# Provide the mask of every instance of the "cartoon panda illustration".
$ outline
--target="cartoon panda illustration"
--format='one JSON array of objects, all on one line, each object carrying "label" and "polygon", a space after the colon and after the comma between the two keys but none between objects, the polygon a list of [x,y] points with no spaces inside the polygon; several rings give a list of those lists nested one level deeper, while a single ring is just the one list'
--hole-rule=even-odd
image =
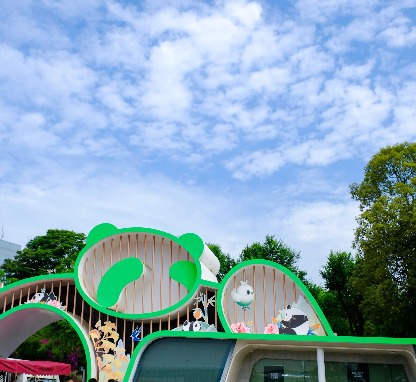
[{"label": "cartoon panda illustration", "polygon": [[200,322],[196,321],[192,322],[190,322],[186,320],[183,325],[182,328],[183,331],[195,331],[193,332],[199,331],[201,330],[201,326]]},{"label": "cartoon panda illustration", "polygon": [[310,327],[307,315],[304,312],[297,308],[292,308],[289,304],[285,310],[283,319],[280,323],[284,326],[279,329],[280,333],[284,334],[307,335],[309,331]]},{"label": "cartoon panda illustration", "polygon": [[50,292],[48,296],[48,300],[46,301],[56,301],[57,299],[56,294],[55,296],[54,292]]},{"label": "cartoon panda illustration", "polygon": [[38,303],[42,301],[43,301],[44,295],[44,293],[41,293],[39,292],[35,294],[30,301],[30,302],[34,302]]}]

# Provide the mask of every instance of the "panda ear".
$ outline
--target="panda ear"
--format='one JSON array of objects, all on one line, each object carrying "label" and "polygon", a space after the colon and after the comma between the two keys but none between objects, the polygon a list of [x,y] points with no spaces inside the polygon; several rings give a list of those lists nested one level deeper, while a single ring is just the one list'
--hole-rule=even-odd
[{"label": "panda ear", "polygon": [[287,305],[287,309],[291,309],[291,306],[289,305]]}]

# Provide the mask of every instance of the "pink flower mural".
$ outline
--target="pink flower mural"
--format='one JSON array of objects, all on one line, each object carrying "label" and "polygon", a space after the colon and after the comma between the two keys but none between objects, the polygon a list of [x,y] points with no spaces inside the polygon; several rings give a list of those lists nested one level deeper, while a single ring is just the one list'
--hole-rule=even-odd
[{"label": "pink flower mural", "polygon": [[274,324],[269,324],[265,327],[264,334],[278,334],[279,332],[278,326]]},{"label": "pink flower mural", "polygon": [[240,323],[232,324],[231,325],[231,330],[235,333],[250,333],[251,331],[251,329],[244,323],[246,322],[238,322]]}]

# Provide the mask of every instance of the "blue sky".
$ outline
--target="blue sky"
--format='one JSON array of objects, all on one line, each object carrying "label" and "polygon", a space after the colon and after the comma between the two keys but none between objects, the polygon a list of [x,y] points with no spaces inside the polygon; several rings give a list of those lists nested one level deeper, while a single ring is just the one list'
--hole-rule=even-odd
[{"label": "blue sky", "polygon": [[237,0],[223,1],[169,1],[56,0],[4,0],[0,20],[0,225],[4,227],[5,239],[22,244],[54,227],[87,233],[94,225],[107,221],[121,227],[138,226],[153,227],[178,235],[188,232],[198,233],[206,242],[219,243],[225,251],[236,257],[245,246],[272,233],[302,254],[301,266],[312,280],[320,283],[319,270],[331,250],[351,250],[358,205],[350,198],[348,185],[362,180],[364,165],[383,146],[416,139],[416,49],[416,1],[308,0],[270,2]]}]

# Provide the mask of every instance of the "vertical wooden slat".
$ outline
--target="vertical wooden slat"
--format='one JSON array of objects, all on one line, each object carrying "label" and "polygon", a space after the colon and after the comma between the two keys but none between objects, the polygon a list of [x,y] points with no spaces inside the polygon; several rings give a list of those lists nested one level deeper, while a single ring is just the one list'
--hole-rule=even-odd
[{"label": "vertical wooden slat", "polygon": [[30,300],[30,284],[27,288],[27,291],[26,302]]},{"label": "vertical wooden slat", "polygon": [[160,285],[160,308],[158,309],[162,310],[162,297],[163,283],[164,269],[163,271],[164,264],[164,260],[163,262],[164,255],[163,251],[164,247],[164,238],[162,238],[161,243],[161,247],[160,251],[161,257],[161,266]]},{"label": "vertical wooden slat", "polygon": [[[133,314],[137,313],[136,312],[136,308],[137,292],[137,282],[135,279],[133,286],[134,292],[133,297]],[[136,240],[135,251],[135,257],[138,258],[138,234],[135,235]],[[145,268],[144,271],[145,273]]]},{"label": "vertical wooden slat", "polygon": [[[127,312],[128,309],[130,309],[128,305],[128,291],[130,290],[131,286],[126,286],[124,289],[124,312]],[[128,235],[127,238],[127,258],[130,258],[130,235]]]},{"label": "vertical wooden slat", "polygon": [[[244,310],[243,313],[243,321],[245,322],[249,321],[247,319],[247,310]],[[243,280],[241,281],[248,281],[246,277],[246,271],[247,270],[243,269]],[[254,289],[254,284],[253,286],[253,291]]]},{"label": "vertical wooden slat", "polygon": [[58,300],[60,303],[61,294],[62,280],[59,281],[58,294]]},{"label": "vertical wooden slat", "polygon": [[11,304],[11,308],[10,308],[11,310],[14,306],[15,295],[15,291],[13,291],[12,296]]},{"label": "vertical wooden slat", "polygon": [[186,312],[187,318],[188,322],[190,320],[189,315],[190,310],[189,305],[188,303]]},{"label": "vertical wooden slat", "polygon": [[[178,254],[178,261],[182,260],[181,259],[181,251],[182,247],[180,246],[179,245]],[[181,283],[177,283],[178,285],[178,300],[180,300],[181,299],[180,284]]]},{"label": "vertical wooden slat", "polygon": [[264,326],[265,328],[267,324],[266,313],[266,285],[265,287],[266,279],[266,269],[264,265],[263,266],[263,310],[264,322]]},{"label": "vertical wooden slat", "polygon": [[[237,323],[237,305],[234,301],[233,307],[234,305],[234,320],[233,318],[232,323]],[[234,288],[236,291],[237,287],[237,283],[236,276],[235,274],[233,278],[234,280]]]},{"label": "vertical wooden slat", "polygon": [[6,309],[6,305],[8,293],[7,292],[4,296],[4,300],[3,313],[4,313]]},{"label": "vertical wooden slat", "polygon": [[20,305],[21,305],[23,293],[23,288],[20,288],[19,304]]},{"label": "vertical wooden slat", "polygon": [[101,262],[102,260],[101,269],[101,278],[103,277],[104,273],[105,257],[105,242],[103,242],[102,245],[102,251]]},{"label": "vertical wooden slat", "polygon": [[110,268],[113,264],[113,257],[114,253],[113,250],[114,242],[114,238],[111,238],[110,247]]},{"label": "vertical wooden slat", "polygon": [[142,329],[141,334],[141,339],[143,339],[144,333],[144,322],[142,319],[141,324]]},{"label": "vertical wooden slat", "polygon": [[122,241],[123,237],[121,234],[119,237],[119,261],[121,260],[122,246]]},{"label": "vertical wooden slat", "polygon": [[179,310],[177,313],[177,327],[181,326],[180,325],[180,319]]},{"label": "vertical wooden slat", "polygon": [[93,263],[92,280],[92,289],[94,292],[94,296],[95,294],[95,282],[96,264],[96,256],[97,256],[96,252],[96,248],[94,248],[93,255]]},{"label": "vertical wooden slat", "polygon": [[66,300],[66,307],[68,307],[69,295],[69,279],[67,282]]},{"label": "vertical wooden slat", "polygon": [[88,269],[89,258],[86,258],[85,262],[84,263],[83,274],[82,272],[83,277],[82,280],[83,280],[83,284],[86,285],[87,285],[87,281]]},{"label": "vertical wooden slat", "polygon": [[229,292],[228,288],[227,288],[223,296],[223,301],[222,301],[224,309],[224,314],[225,312],[226,319],[228,323],[233,323],[233,321],[231,319],[231,314],[228,308],[228,292]]},{"label": "vertical wooden slat", "polygon": [[150,322],[150,335],[153,331],[153,319],[151,319]]},{"label": "vertical wooden slat", "polygon": [[296,291],[296,285],[293,281],[292,283],[293,289],[294,298],[294,302],[298,301],[297,300]]},{"label": "vertical wooden slat", "polygon": [[[146,312],[145,311],[144,298],[145,300],[145,279],[148,273],[145,269],[145,276],[143,277],[142,288],[142,313]],[[146,267],[147,248],[147,235],[144,235],[144,266]],[[153,270],[152,271],[153,273]]]},{"label": "vertical wooden slat", "polygon": [[[173,243],[174,242],[170,241],[170,260],[169,269],[171,268],[173,260]],[[169,276],[169,306],[173,305],[172,304],[171,299],[172,285],[172,280]]]},{"label": "vertical wooden slat", "polygon": [[[255,297],[253,302],[254,318],[254,332],[257,333],[257,328],[256,311],[256,299]],[[255,285],[255,266],[252,267],[253,273],[253,287],[254,293],[256,289]],[[256,296],[256,293],[255,294]]]},{"label": "vertical wooden slat", "polygon": [[[119,235],[119,242],[118,255],[119,261],[121,260],[121,256],[122,244],[122,235]],[[115,309],[117,313],[119,310],[119,304],[117,303]]]},{"label": "vertical wooden slat", "polygon": [[81,324],[83,324],[84,320],[84,306],[85,302],[83,298],[81,300]]},{"label": "vertical wooden slat", "polygon": [[274,302],[273,317],[277,318],[277,309],[276,292],[276,270],[277,269],[273,268],[273,298]]},{"label": "vertical wooden slat", "polygon": [[283,279],[282,277],[283,283],[283,292],[284,304],[284,308],[285,310],[287,305],[286,302],[286,276],[283,272]]},{"label": "vertical wooden slat", "polygon": [[88,326],[89,324],[89,330],[93,329],[92,328],[92,308],[90,305],[89,317],[89,321]]},{"label": "vertical wooden slat", "polygon": [[171,330],[171,317],[169,313],[168,318],[168,330]]},{"label": "vertical wooden slat", "polygon": [[152,238],[152,270],[151,289],[151,310],[153,313],[154,309],[154,287],[155,279],[154,281],[155,262],[155,235],[153,235]]},{"label": "vertical wooden slat", "polygon": [[73,308],[73,316],[75,316],[76,304],[76,299],[77,293],[75,288],[74,293]]},{"label": "vertical wooden slat", "polygon": [[123,344],[126,344],[126,319],[123,319]]},{"label": "vertical wooden slat", "polygon": [[[131,342],[132,352],[133,354],[134,346],[135,344],[132,335],[131,338]],[[135,322],[133,319],[132,324],[132,333],[135,329],[136,325],[135,326]],[[142,329],[143,331],[143,328]]]}]

